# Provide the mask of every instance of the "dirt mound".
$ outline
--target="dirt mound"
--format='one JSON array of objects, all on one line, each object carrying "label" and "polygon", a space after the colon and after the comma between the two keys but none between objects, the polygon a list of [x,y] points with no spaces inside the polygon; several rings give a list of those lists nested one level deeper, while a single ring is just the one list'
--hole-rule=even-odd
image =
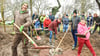
[{"label": "dirt mound", "polygon": [[9,34],[4,32],[0,32],[0,44],[7,44],[12,41],[12,36]]},{"label": "dirt mound", "polygon": [[0,32],[0,56],[8,56],[10,54],[11,50],[10,49],[12,48],[10,48],[12,40],[13,37],[9,34],[4,32]]}]

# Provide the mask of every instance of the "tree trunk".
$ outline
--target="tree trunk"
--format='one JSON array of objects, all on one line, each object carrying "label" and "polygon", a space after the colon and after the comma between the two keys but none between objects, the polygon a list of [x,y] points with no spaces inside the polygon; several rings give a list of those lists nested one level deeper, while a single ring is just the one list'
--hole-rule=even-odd
[{"label": "tree trunk", "polygon": [[100,11],[100,4],[99,0],[96,0],[96,1],[98,5]]},{"label": "tree trunk", "polygon": [[52,14],[55,15],[58,11],[61,6],[61,5],[59,1],[60,0],[57,0],[57,2],[59,6],[57,7],[52,8]]},{"label": "tree trunk", "polygon": [[57,0],[59,6],[58,9],[62,6],[61,5],[59,1],[60,0]]},{"label": "tree trunk", "polygon": [[1,14],[3,22],[4,28],[4,32],[6,32],[6,29],[4,17],[4,0],[2,0],[1,3]]},{"label": "tree trunk", "polygon": [[30,5],[31,15],[31,17],[33,13],[32,8],[32,0],[30,0]]},{"label": "tree trunk", "polygon": [[85,12],[86,0],[81,0],[81,13]]},{"label": "tree trunk", "polygon": [[[31,16],[31,18],[33,13],[32,8],[32,0],[30,0],[30,6]],[[31,32],[30,30],[31,36],[32,39],[32,26],[30,26]],[[33,22],[32,21],[32,23],[33,23]]]}]

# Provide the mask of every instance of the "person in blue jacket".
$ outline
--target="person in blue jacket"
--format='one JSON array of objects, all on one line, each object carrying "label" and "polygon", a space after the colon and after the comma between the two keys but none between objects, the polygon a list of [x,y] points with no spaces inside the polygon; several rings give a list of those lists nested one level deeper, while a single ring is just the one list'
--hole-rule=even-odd
[{"label": "person in blue jacket", "polygon": [[67,32],[68,28],[69,24],[68,26],[69,22],[68,14],[66,14],[66,16],[62,19],[63,23],[63,32],[67,31],[65,32]]},{"label": "person in blue jacket", "polygon": [[35,29],[36,29],[40,27],[40,21],[37,19],[39,18],[37,18],[34,24]]},{"label": "person in blue jacket", "polygon": [[49,16],[49,19],[51,19],[51,21],[54,21],[55,17],[56,16],[52,15],[52,11]]},{"label": "person in blue jacket", "polygon": [[93,17],[90,12],[89,15],[87,18],[87,26],[89,27],[93,25]]}]

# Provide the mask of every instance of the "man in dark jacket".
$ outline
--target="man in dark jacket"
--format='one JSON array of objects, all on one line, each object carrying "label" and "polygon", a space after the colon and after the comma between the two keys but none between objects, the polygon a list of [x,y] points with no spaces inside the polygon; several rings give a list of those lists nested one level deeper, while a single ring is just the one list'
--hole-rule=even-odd
[{"label": "man in dark jacket", "polygon": [[49,24],[48,28],[50,32],[50,37],[49,35],[50,39],[50,42],[49,40],[50,44],[51,46],[52,44],[52,36],[54,32],[54,39],[57,40],[56,36],[57,32],[57,28],[58,26],[61,22],[61,20],[59,19],[55,19],[54,21]]},{"label": "man in dark jacket", "polygon": [[28,39],[25,39],[27,38],[23,35],[22,31],[25,31],[27,34],[28,28],[31,24],[32,22],[32,21],[30,16],[27,10],[28,6],[28,4],[27,3],[23,3],[21,7],[21,11],[16,11],[14,14],[14,19],[12,23],[16,22],[14,23],[17,24],[20,28],[20,30],[18,30],[15,26],[15,29],[14,29],[16,33],[15,36],[12,47],[12,56],[19,56],[17,54],[17,50],[18,44],[22,41],[23,54],[24,56],[28,56],[28,49],[27,45],[28,43]]},{"label": "man in dark jacket", "polygon": [[100,17],[96,14],[98,13],[95,13],[93,18],[94,24],[95,22],[95,27],[93,33],[96,31],[97,27],[99,27],[99,35],[100,33]]},{"label": "man in dark jacket", "polygon": [[70,20],[72,20],[71,31],[73,36],[74,42],[74,46],[73,44],[72,50],[74,50],[76,48],[77,44],[77,36],[74,34],[77,33],[77,28],[78,24],[80,21],[80,17],[77,16],[77,12],[78,11],[74,10],[72,19]]}]

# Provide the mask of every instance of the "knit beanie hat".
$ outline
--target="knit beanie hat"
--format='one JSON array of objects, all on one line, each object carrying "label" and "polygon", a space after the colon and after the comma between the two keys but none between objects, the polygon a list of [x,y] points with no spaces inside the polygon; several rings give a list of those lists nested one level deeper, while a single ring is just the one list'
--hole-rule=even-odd
[{"label": "knit beanie hat", "polygon": [[72,12],[76,14],[77,14],[77,10],[76,9]]}]

